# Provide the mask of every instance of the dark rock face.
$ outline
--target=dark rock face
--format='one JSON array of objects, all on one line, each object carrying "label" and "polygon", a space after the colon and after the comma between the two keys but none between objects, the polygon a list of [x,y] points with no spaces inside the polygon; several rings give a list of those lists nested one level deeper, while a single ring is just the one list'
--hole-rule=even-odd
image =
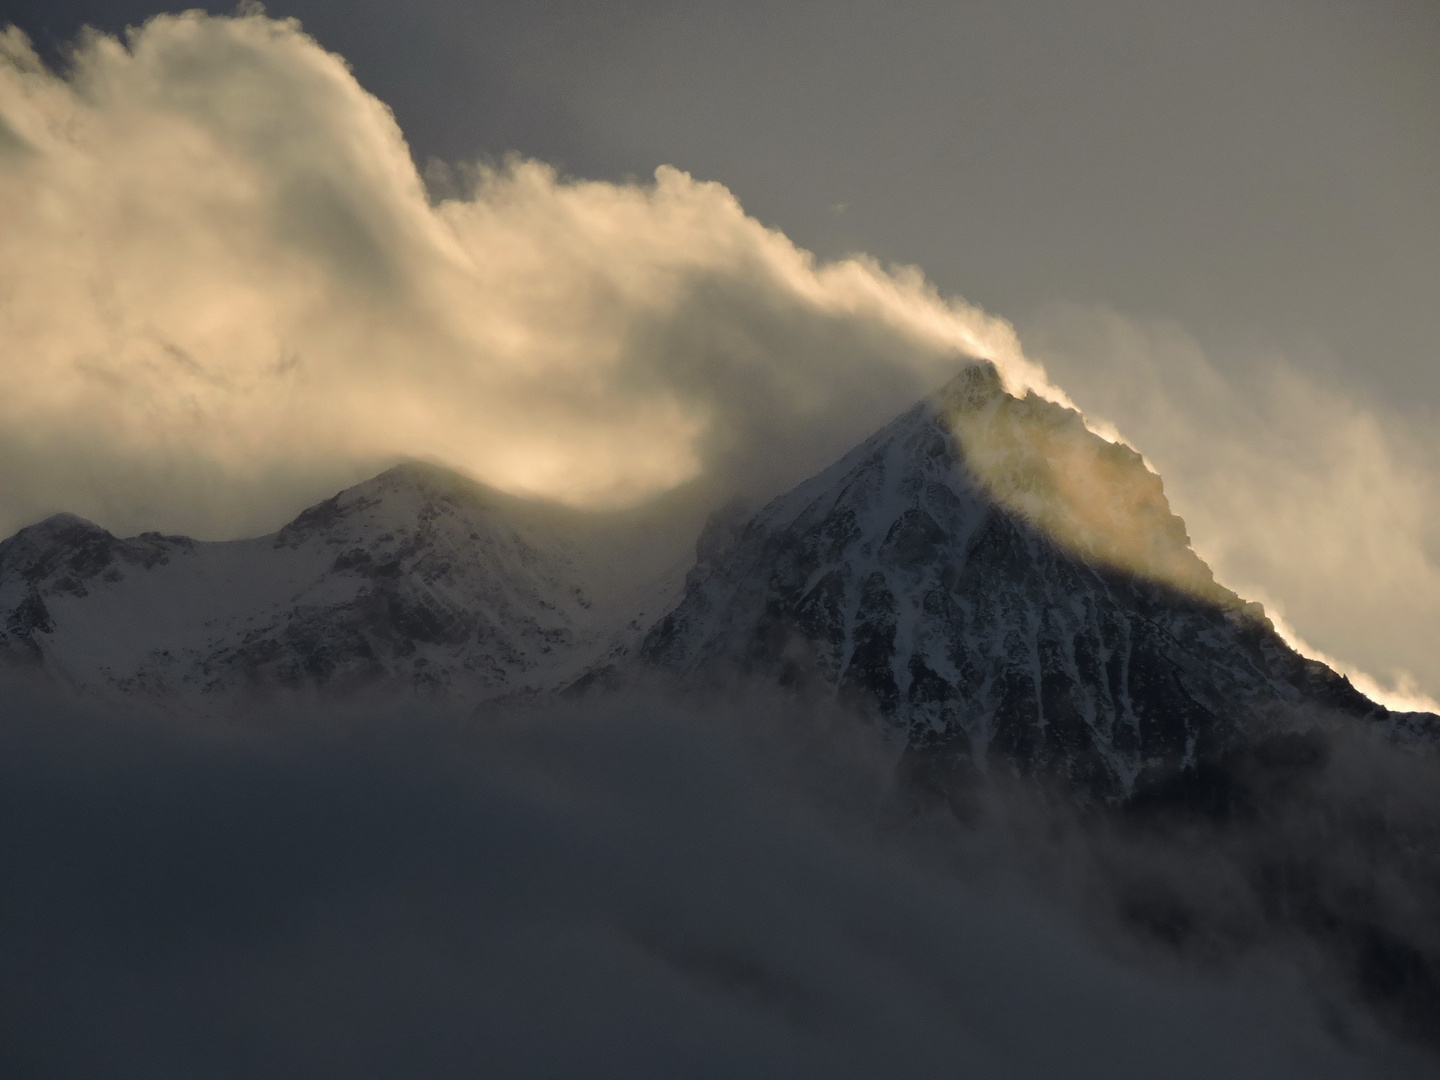
[{"label": "dark rock face", "polygon": [[1183,525],[1169,510],[1159,482],[1134,452],[1089,433],[1076,413],[1032,395],[1019,400],[1004,391],[992,366],[976,366],[818,476],[768,505],[749,523],[728,555],[692,575],[682,603],[650,632],[641,651],[649,661],[692,676],[732,663],[791,682],[808,678],[872,709],[904,741],[902,767],[931,784],[952,786],[994,768],[1055,777],[1088,796],[1114,802],[1217,757],[1252,731],[1325,718],[1386,723],[1394,719],[1328,669],[1289,650],[1259,609],[1219,586],[1190,549]]}]

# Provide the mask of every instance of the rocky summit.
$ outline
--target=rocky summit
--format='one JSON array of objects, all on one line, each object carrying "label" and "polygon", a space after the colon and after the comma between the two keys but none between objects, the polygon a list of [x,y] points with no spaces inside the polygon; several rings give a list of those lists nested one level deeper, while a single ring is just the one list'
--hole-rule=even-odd
[{"label": "rocky summit", "polygon": [[964,788],[997,766],[1017,775],[1049,775],[1092,797],[1114,802],[1148,790],[1257,738],[1334,723],[1377,725],[1400,737],[1414,737],[1435,718],[1387,713],[1323,664],[1300,656],[1279,637],[1261,609],[1215,583],[1139,454],[1091,433],[1076,412],[1034,395],[1011,396],[990,364],[973,366],[818,475],[771,502],[743,527],[716,522],[679,605],[656,625],[642,644],[644,658],[694,679],[739,667],[787,682],[828,688],[891,726],[913,778],[946,793]]}]

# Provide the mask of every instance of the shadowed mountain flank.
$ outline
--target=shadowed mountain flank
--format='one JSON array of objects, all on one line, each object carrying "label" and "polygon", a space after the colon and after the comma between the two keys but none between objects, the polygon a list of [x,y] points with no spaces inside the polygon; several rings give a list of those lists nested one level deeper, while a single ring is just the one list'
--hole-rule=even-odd
[{"label": "shadowed mountain flank", "polygon": [[817,681],[882,718],[904,746],[904,766],[922,783],[950,793],[994,768],[1057,777],[1092,798],[1120,800],[1218,757],[1241,740],[1318,722],[1383,724],[1401,737],[1413,736],[1435,718],[1387,713],[1323,664],[1299,656],[1281,640],[1261,610],[1216,583],[1138,453],[1090,433],[1077,413],[1032,394],[1020,399],[1006,393],[992,365],[974,365],[820,474],[767,505],[742,529],[720,526],[700,546],[709,552],[688,578],[684,599],[648,634],[641,652],[650,661],[693,678],[734,665],[792,682]]}]

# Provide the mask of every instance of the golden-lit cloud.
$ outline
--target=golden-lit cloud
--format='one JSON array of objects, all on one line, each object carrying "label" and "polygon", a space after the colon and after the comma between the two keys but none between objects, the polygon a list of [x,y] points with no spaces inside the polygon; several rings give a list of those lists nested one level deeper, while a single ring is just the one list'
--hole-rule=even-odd
[{"label": "golden-lit cloud", "polygon": [[1223,583],[1264,605],[1277,626],[1297,647],[1348,674],[1364,692],[1393,707],[1436,708],[1440,682],[1440,442],[1432,429],[1365,400],[1351,388],[1329,385],[1275,355],[1256,355],[1222,370],[1195,339],[1173,324],[1128,318],[1105,308],[1057,307],[1025,328],[1027,345],[1088,412],[1119,424],[1164,478],[1171,504],[1185,521],[1196,550]]},{"label": "golden-lit cloud", "polygon": [[[885,268],[863,257],[823,263],[747,215],[727,188],[663,167],[648,184],[575,181],[533,160],[442,169],[444,198],[426,189],[392,114],[293,21],[194,14],[156,17],[122,40],[94,33],[80,40],[63,75],[46,69],[17,29],[0,36],[0,535],[60,509],[80,513],[123,533],[153,528],[211,537],[262,532],[308,504],[405,456],[437,460],[504,489],[597,506],[637,501],[703,474],[755,495],[774,491],[816,470],[951,375],[967,355],[994,358],[1009,388],[1068,401],[1023,354],[1011,325],[935,291],[915,269]],[[1280,367],[1248,390],[1226,382],[1185,335],[1090,312],[1036,324],[1041,357],[1080,393],[1092,429],[1116,440],[1115,420],[1165,475],[1172,502],[1222,582],[1277,604],[1319,648],[1439,694],[1440,581],[1434,472],[1411,451],[1431,444]],[[1114,515],[1091,497],[1104,456],[1056,469],[1086,537]],[[1106,558],[1151,566],[1154,553],[1123,547],[1138,535],[1119,530]],[[1209,580],[1181,556],[1166,579]],[[1124,521],[1160,504],[1144,492]]]},{"label": "golden-lit cloud", "polygon": [[55,509],[71,509],[118,528],[159,527],[215,535],[252,530],[397,456],[437,459],[504,489],[599,505],[631,502],[707,471],[741,477],[754,488],[798,479],[952,373],[963,355],[993,356],[1014,386],[1045,386],[1042,373],[1023,359],[1010,325],[935,292],[917,272],[856,259],[824,264],[746,215],[729,190],[665,167],[646,185],[570,181],[532,160],[451,171],[453,198],[429,195],[391,113],[294,23],[254,14],[219,19],[195,12],[154,18],[123,41],[93,33],[81,40],[66,75],[46,70],[17,29],[0,37],[0,365],[0,461],[11,479],[0,499],[0,531]]},{"label": "golden-lit cloud", "polygon": [[[944,396],[940,414],[962,448],[965,468],[992,501],[1034,525],[1059,545],[1095,564],[1153,581],[1212,604],[1244,611],[1248,605],[1213,578],[1212,570],[1193,551],[1184,523],[1169,506],[1160,477],[1147,467],[1139,453],[1124,443],[1096,438],[1079,413],[1029,393],[1022,398],[1002,394],[966,392]],[[984,386],[986,380],[977,367],[966,382],[968,387]]]}]

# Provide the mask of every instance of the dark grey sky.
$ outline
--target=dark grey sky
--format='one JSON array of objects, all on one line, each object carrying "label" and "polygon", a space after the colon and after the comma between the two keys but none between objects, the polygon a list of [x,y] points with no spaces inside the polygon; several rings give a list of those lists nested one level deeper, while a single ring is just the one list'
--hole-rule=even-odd
[{"label": "dark grey sky", "polygon": [[[1055,300],[1107,304],[1129,315],[1174,319],[1198,337],[1222,366],[1263,349],[1282,352],[1400,410],[1432,411],[1440,389],[1440,7],[1431,0],[1231,0],[1173,5],[1112,0],[1072,3],[619,3],[276,0],[270,13],[298,16],[323,45],[349,58],[361,83],[393,107],[418,159],[464,160],[518,150],[585,177],[646,176],[662,162],[729,185],[753,214],[825,256],[857,251],[920,265],[939,286],[1018,322]],[[114,31],[157,10],[132,0],[5,0],[0,13],[52,49],[87,22]]]}]

